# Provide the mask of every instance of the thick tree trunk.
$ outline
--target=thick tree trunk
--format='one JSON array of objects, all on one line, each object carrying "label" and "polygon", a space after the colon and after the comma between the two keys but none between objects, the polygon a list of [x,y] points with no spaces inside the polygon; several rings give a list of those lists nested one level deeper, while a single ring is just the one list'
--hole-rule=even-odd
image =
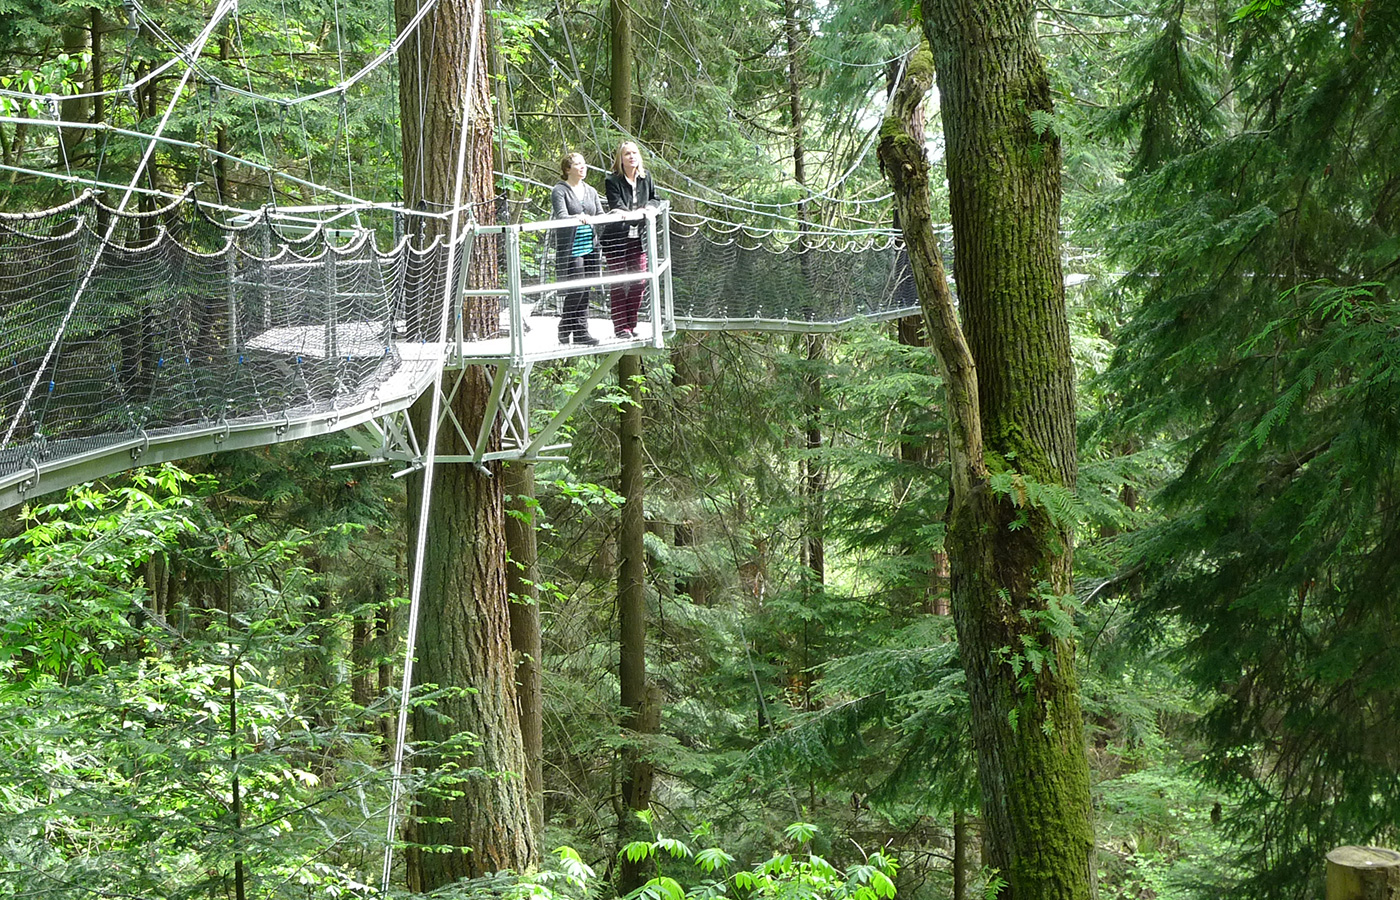
[{"label": "thick tree trunk", "polygon": [[[1074,487],[1076,472],[1073,389],[1058,240],[1060,158],[1057,138],[1034,125],[1030,112],[1050,110],[1048,78],[1034,41],[1029,0],[923,0],[924,22],[938,72],[958,268],[958,307],[967,331],[958,324],[929,223],[927,164],[920,136],[910,136],[896,120],[883,128],[879,158],[894,188],[930,330],[948,383],[953,491],[947,536],[954,615],[970,698],[989,863],[1007,880],[1009,900],[1084,900],[1095,895],[1088,773],[1071,635],[1062,603],[1070,589],[1071,533],[1027,498],[1026,483]],[[910,80],[929,77],[927,57],[910,66]],[[1003,491],[992,490],[993,475],[1006,482]]]},{"label": "thick tree trunk", "polygon": [[[535,849],[522,773],[527,771],[518,717],[506,589],[502,495],[499,477],[490,477],[465,464],[437,466],[427,534],[414,683],[460,689],[441,696],[430,710],[416,709],[412,721],[414,741],[430,745],[448,742],[452,749],[425,753],[418,758],[441,783],[417,798],[411,836],[413,843],[459,848],[452,852],[418,852],[410,854],[409,887],[424,892],[459,879],[507,869],[521,871],[535,864]],[[460,387],[453,411],[464,422],[478,421],[490,387],[481,378]],[[410,486],[411,527],[416,534],[420,480]],[[458,454],[467,452],[454,435],[440,442],[441,452]],[[463,746],[463,736],[472,735],[480,744]]]},{"label": "thick tree trunk", "polygon": [[[622,728],[636,736],[655,732],[659,717],[648,713],[649,696],[645,658],[647,621],[645,590],[644,497],[641,390],[641,355],[629,354],[620,358],[617,372],[629,399],[620,414],[620,491],[624,498],[619,539],[618,601],[620,637],[619,668],[620,700],[624,713]],[[651,762],[633,745],[622,752],[621,810],[619,820],[619,847],[638,836],[634,812],[649,809],[653,774]],[[634,863],[624,858],[620,867],[619,893],[624,895],[646,882],[651,868],[645,863]]]},{"label": "thick tree trunk", "polygon": [[542,641],[538,586],[539,576],[535,513],[534,464],[519,462],[507,465],[504,470],[508,515],[505,521],[506,548],[508,553],[507,586],[511,598],[510,611],[511,641],[515,656],[518,709],[526,767],[525,772],[532,828],[537,838],[543,825],[542,748]]},{"label": "thick tree trunk", "polygon": [[[642,362],[639,354],[628,354],[620,358],[617,369],[620,386],[630,401],[620,411],[618,429],[620,452],[619,490],[624,499],[619,536],[618,600],[620,636],[619,661],[620,702],[624,712],[621,728],[634,734],[654,733],[660,716],[649,714],[645,656],[646,636],[643,449],[641,395]],[[611,0],[612,45],[611,66],[612,114],[624,131],[631,131],[632,73],[631,13],[626,0]],[[634,812],[649,809],[654,769],[634,745],[621,754],[621,792],[618,827],[619,849],[632,839],[650,836],[638,834]],[[624,858],[619,866],[618,893],[625,895],[645,882],[651,869],[644,863],[634,863]]]},{"label": "thick tree trunk", "polygon": [[[525,871],[535,865],[536,853],[523,775],[526,767],[518,716],[506,584],[503,490],[499,464],[482,468],[451,463],[437,466],[427,524],[415,683],[450,689],[431,710],[416,709],[412,718],[413,740],[445,748],[420,755],[415,761],[445,783],[416,797],[409,837],[412,843],[435,846],[434,852],[410,851],[407,878],[412,889],[425,892],[458,879],[506,869]],[[400,55],[400,91],[406,206],[444,212],[460,202],[471,202],[479,222],[494,220],[492,157],[493,126],[484,47],[486,25],[480,1],[450,0],[436,8]],[[484,367],[469,366],[451,402],[451,412],[469,433],[477,433],[492,385]],[[482,251],[470,257],[469,285],[495,281],[495,254]],[[461,128],[470,129],[467,183],[458,194],[455,173]],[[409,478],[410,534],[416,535],[424,480],[418,474]],[[463,310],[466,330],[480,332],[496,311],[477,304]],[[416,434],[428,434],[431,398],[425,395],[411,410]],[[449,455],[469,452],[455,429],[441,430],[438,451]],[[413,0],[396,0],[399,28],[417,11]],[[474,70],[469,73],[474,26],[478,45]],[[423,231],[425,239],[447,228],[437,222]],[[463,736],[472,735],[480,744],[464,747]]]}]

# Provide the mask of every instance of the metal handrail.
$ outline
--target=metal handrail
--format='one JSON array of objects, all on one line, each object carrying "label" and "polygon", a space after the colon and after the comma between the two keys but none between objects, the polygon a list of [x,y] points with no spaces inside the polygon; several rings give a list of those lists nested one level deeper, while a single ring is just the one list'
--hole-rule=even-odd
[{"label": "metal handrail", "polygon": [[[648,224],[646,240],[647,266],[642,271],[617,274],[601,273],[595,277],[525,283],[521,247],[521,235],[577,226],[581,223],[577,217],[533,222],[473,226],[476,235],[501,235],[504,240],[503,281],[499,287],[461,289],[458,294],[455,320],[463,321],[462,303],[468,298],[502,300],[509,340],[509,358],[511,365],[523,368],[528,363],[525,336],[525,303],[528,298],[554,291],[601,287],[645,281],[650,287],[648,309],[652,324],[651,347],[658,349],[665,347],[664,338],[675,331],[670,242],[670,204],[663,203],[627,213],[619,212],[590,218],[588,224],[596,225],[644,218]],[[459,342],[459,357],[465,348]]]}]

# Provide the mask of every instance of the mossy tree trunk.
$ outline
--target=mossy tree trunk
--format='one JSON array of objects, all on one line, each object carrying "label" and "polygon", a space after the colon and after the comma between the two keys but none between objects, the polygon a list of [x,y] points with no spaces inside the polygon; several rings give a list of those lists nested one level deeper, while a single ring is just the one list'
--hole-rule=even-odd
[{"label": "mossy tree trunk", "polygon": [[[446,783],[415,798],[409,841],[435,850],[409,850],[408,883],[413,890],[428,891],[460,878],[508,869],[524,872],[536,863],[536,848],[530,823],[511,645],[506,577],[503,489],[499,463],[483,468],[449,463],[437,466],[427,525],[414,684],[447,689],[431,709],[416,709],[412,719],[413,741],[442,748],[414,759]],[[486,23],[480,0],[447,0],[433,11],[400,57],[400,94],[406,206],[444,212],[458,202],[471,203],[478,221],[493,222],[492,121],[485,51]],[[487,406],[491,383],[485,367],[471,366],[452,399],[452,414],[474,435]],[[495,283],[495,254],[486,250],[471,256],[468,285]],[[497,315],[494,308],[479,306],[463,310],[467,332],[484,332]],[[424,480],[418,475],[409,477],[409,534],[416,535]],[[455,173],[461,128],[469,128],[467,180],[458,194]],[[428,434],[431,397],[425,396],[410,410],[417,435]],[[454,428],[440,431],[439,454],[470,453]],[[414,0],[396,0],[396,15],[400,29],[417,11]],[[421,232],[426,241],[447,227],[436,221]],[[437,318],[420,314],[409,318],[436,330]],[[470,65],[474,27],[478,44],[475,68]]]},{"label": "mossy tree trunk", "polygon": [[[922,0],[924,24],[933,54],[917,55],[881,135],[880,161],[894,189],[925,315],[947,384],[953,492],[947,534],[953,610],[971,703],[988,863],[1006,879],[1008,900],[1086,900],[1095,894],[1088,774],[1074,657],[1063,600],[1070,590],[1071,532],[1032,498],[1076,483],[1073,382],[1059,249],[1060,155],[1057,137],[1045,127],[1051,107],[1047,74],[1035,44],[1030,0]],[[937,68],[957,262],[958,306],[949,292],[930,222],[928,172],[922,134],[910,134],[904,124],[930,84]]]}]

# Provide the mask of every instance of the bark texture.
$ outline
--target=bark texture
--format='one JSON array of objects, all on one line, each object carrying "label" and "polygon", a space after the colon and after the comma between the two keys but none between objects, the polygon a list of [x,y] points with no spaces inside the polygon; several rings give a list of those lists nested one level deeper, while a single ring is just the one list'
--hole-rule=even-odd
[{"label": "bark texture", "polygon": [[[931,73],[927,56],[913,61],[898,109],[882,130],[880,160],[893,187],[930,333],[948,383],[953,492],[947,534],[953,610],[971,703],[988,861],[1007,880],[1009,900],[1086,900],[1095,894],[1088,774],[1072,640],[1057,607],[1070,588],[1071,534],[1042,508],[1027,502],[1026,483],[1074,486],[1076,474],[1073,387],[1058,238],[1060,159],[1058,141],[1047,127],[1050,104],[1047,72],[1035,46],[1031,4],[1022,0],[922,0],[924,23],[938,77],[957,261],[957,309],[947,288],[929,222],[927,169],[922,135],[911,135],[904,126]],[[994,476],[1010,487],[993,491]]]},{"label": "bark texture", "polygon": [[[411,889],[426,892],[455,880],[502,870],[524,871],[536,864],[536,847],[530,825],[510,632],[506,578],[503,492],[499,463],[478,469],[461,463],[436,466],[427,533],[414,684],[446,689],[432,709],[416,708],[411,722],[414,742],[443,748],[415,758],[438,788],[418,794],[409,831],[408,877]],[[479,1],[450,0],[437,6],[399,58],[406,205],[431,211],[446,211],[459,202],[471,202],[478,221],[493,222],[492,123],[484,42],[486,23]],[[451,402],[452,412],[469,433],[476,434],[490,393],[490,380],[484,367],[467,367]],[[480,251],[471,257],[468,284],[494,283],[495,253]],[[459,194],[454,183],[461,128],[470,129],[468,176]],[[454,455],[470,452],[453,428],[441,429],[437,452]],[[409,483],[410,534],[416,535],[423,482],[416,474]],[[464,309],[466,329],[480,331],[496,312],[481,305]],[[426,396],[410,411],[418,435],[428,434],[431,398]],[[395,0],[399,28],[416,12],[413,0]],[[419,232],[425,243],[448,226],[435,221]],[[474,71],[469,72],[473,25],[480,43]]]},{"label": "bark texture", "polygon": [[[642,363],[640,354],[627,354],[620,358],[617,369],[620,387],[630,400],[620,411],[618,427],[620,450],[619,490],[624,499],[619,532],[618,604],[619,614],[619,665],[620,703],[623,709],[622,729],[634,735],[654,733],[659,725],[659,699],[655,704],[655,715],[649,709],[645,653],[646,649],[644,467],[641,396]],[[611,113],[625,133],[632,128],[632,15],[626,0],[611,0]],[[650,835],[641,833],[634,812],[649,809],[654,772],[651,763],[635,744],[624,748],[619,761],[621,770],[617,836],[619,849],[634,838],[650,839]],[[635,863],[623,858],[618,875],[619,896],[641,886],[651,874],[648,862]]]},{"label": "bark texture", "polygon": [[[624,712],[621,728],[635,736],[654,733],[659,723],[659,700],[650,697],[646,667],[647,610],[645,593],[644,496],[641,388],[642,367],[640,354],[627,354],[618,361],[618,375],[629,400],[620,413],[620,492],[624,498],[619,539],[618,601],[620,638],[619,659],[620,702]],[[649,808],[654,774],[652,764],[634,743],[623,750],[621,761],[621,808],[619,812],[619,847],[634,839],[650,837],[639,832],[634,813]],[[643,884],[650,875],[651,865],[645,861],[635,863],[624,858],[620,867],[619,894],[626,894]],[[657,715],[649,714],[649,699],[657,709]]]},{"label": "bark texture", "polygon": [[509,515],[504,522],[508,555],[507,584],[510,597],[510,619],[511,641],[515,656],[518,711],[526,765],[525,774],[533,833],[538,837],[543,826],[542,747],[542,642],[538,585],[539,581],[534,470],[532,463],[516,462],[505,466],[505,488]]}]

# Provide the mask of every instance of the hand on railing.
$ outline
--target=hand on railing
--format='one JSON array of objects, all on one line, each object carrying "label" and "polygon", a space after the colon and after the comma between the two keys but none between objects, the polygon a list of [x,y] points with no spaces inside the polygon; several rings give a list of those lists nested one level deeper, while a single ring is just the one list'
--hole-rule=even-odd
[{"label": "hand on railing", "polygon": [[[586,216],[582,214],[570,218],[521,223],[514,227],[523,232],[529,232],[574,227],[581,222],[596,226],[612,222],[635,221],[644,218],[653,219],[669,210],[669,201],[661,200],[654,205],[649,205],[641,209],[611,212],[595,216]],[[497,225],[478,228],[483,233],[504,230],[507,226]]]}]

